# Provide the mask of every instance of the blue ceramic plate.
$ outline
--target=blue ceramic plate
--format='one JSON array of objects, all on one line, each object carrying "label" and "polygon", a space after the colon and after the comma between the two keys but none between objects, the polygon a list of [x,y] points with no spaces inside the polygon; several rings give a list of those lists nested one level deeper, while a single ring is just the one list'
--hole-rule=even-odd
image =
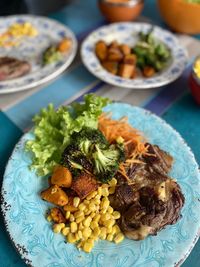
[{"label": "blue ceramic plate", "polygon": [[[14,47],[0,47],[0,56],[7,56],[14,57],[18,59],[28,61],[31,65],[31,71],[27,74],[21,77],[14,79],[4,81],[0,81],[0,93],[10,93],[29,89],[43,84],[53,79],[63,72],[71,63],[75,56],[77,51],[77,42],[76,38],[70,29],[67,27],[54,20],[44,17],[28,15],[15,15],[17,16],[0,17],[0,34],[6,31],[11,24],[18,23],[23,23],[28,22],[36,28],[39,34],[35,37],[28,37],[23,39],[18,46]],[[44,66],[41,65],[41,60],[42,54],[51,44],[56,44],[65,37],[69,37],[72,41],[72,47],[70,51],[64,55],[60,61]]]},{"label": "blue ceramic plate", "polygon": [[30,266],[38,267],[101,267],[105,266],[114,267],[166,267],[179,266],[186,258],[196,242],[198,238],[200,227],[200,176],[197,164],[191,151],[179,134],[162,120],[143,109],[124,104],[116,103],[108,106],[105,111],[112,111],[113,118],[117,119],[123,116],[128,116],[130,124],[142,131],[151,143],[157,144],[163,149],[169,152],[174,158],[174,164],[170,175],[177,180],[181,187],[186,199],[185,205],[182,211],[183,218],[176,224],[172,226],[168,226],[156,236],[149,237],[143,241],[135,241],[126,239],[118,245],[105,241],[99,241],[95,246],[92,252],[88,254],[78,250],[73,244],[66,243],[63,236],[52,232],[50,224],[46,221],[45,216],[48,204],[40,199],[39,193],[43,188],[47,186],[47,179],[43,177],[37,177],[34,172],[30,172],[28,166],[31,162],[30,155],[24,151],[24,146],[25,142],[33,137],[31,132],[24,135],[21,140],[16,146],[7,166],[4,177],[2,192],[3,201],[2,205],[2,209],[5,219],[7,229],[12,240],[22,257]]},{"label": "blue ceramic plate", "polygon": [[169,83],[173,81],[179,77],[182,73],[184,69],[187,62],[187,53],[186,49],[181,46],[177,38],[171,33],[157,26],[153,26],[153,34],[155,38],[163,42],[170,48],[172,56],[172,60],[165,69],[157,74],[151,78],[138,77],[134,79],[125,79],[107,72],[101,65],[95,53],[94,49],[95,45],[99,40],[103,40],[109,43],[112,41],[116,40],[120,43],[124,43],[130,45],[132,48],[138,40],[138,33],[141,32],[147,33],[148,31],[152,29],[152,25],[144,23],[137,23],[116,23],[101,27],[90,34],[85,40],[82,45],[81,50],[81,54],[82,60],[84,64],[91,73],[96,76],[100,79],[108,83],[113,85],[127,88],[138,89],[146,89],[158,87]]}]

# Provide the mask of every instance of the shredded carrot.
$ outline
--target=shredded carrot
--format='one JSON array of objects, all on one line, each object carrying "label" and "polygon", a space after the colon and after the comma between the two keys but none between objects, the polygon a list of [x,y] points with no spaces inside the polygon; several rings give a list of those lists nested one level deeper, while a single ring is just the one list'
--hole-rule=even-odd
[{"label": "shredded carrot", "polygon": [[119,120],[115,120],[111,119],[111,114],[109,114],[103,113],[99,118],[98,125],[99,129],[105,136],[110,143],[116,142],[116,141],[119,137],[123,138],[125,147],[127,154],[127,158],[125,162],[120,164],[119,170],[118,172],[122,175],[130,182],[130,180],[128,176],[127,177],[126,169],[134,164],[144,164],[144,163],[140,158],[145,155],[150,155],[148,152],[149,145],[147,144],[145,139],[139,131],[131,126],[128,122],[128,118],[127,117],[123,117]]}]

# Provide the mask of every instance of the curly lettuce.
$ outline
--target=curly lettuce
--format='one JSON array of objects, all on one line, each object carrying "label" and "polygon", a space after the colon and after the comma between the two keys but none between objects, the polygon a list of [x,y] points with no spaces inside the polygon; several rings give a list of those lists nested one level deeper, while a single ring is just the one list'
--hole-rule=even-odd
[{"label": "curly lettuce", "polygon": [[97,129],[98,125],[98,117],[101,115],[103,107],[109,103],[109,100],[93,94],[89,94],[84,96],[84,103],[74,103],[70,106],[66,107],[62,106],[56,110],[53,105],[54,104],[49,104],[47,108],[43,108],[38,115],[33,118],[34,126],[34,139],[27,141],[25,147],[26,151],[31,152],[32,156],[32,163],[30,166],[31,169],[36,171],[37,175],[42,176],[46,175],[52,172],[53,168],[60,162],[62,152],[66,146],[70,143],[71,135],[75,132],[79,132],[84,127],[89,127]]}]

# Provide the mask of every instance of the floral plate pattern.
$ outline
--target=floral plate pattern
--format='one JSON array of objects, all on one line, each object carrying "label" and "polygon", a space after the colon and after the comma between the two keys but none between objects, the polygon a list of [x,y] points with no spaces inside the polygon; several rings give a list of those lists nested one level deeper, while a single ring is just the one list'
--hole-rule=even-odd
[{"label": "floral plate pattern", "polygon": [[[0,34],[6,31],[11,24],[16,23],[20,23],[29,22],[38,30],[38,35],[34,37],[30,37],[23,40],[18,46],[14,47],[0,47],[0,56],[8,56],[17,58],[21,60],[27,60],[31,65],[31,69],[30,73],[18,78],[4,81],[0,81],[0,93],[10,93],[29,89],[43,84],[53,79],[63,72],[71,63],[76,55],[77,49],[77,42],[76,38],[71,30],[67,27],[54,20],[44,17],[29,15],[19,15],[15,16],[1,17],[0,20]],[[72,47],[69,53],[63,56],[63,57],[60,61],[44,66],[41,65],[41,58],[43,51],[51,45],[58,43],[63,37],[69,37],[72,41]]]},{"label": "floral plate pattern", "polygon": [[151,143],[157,144],[163,149],[169,152],[174,158],[174,164],[170,175],[177,180],[181,187],[185,196],[185,205],[182,211],[183,217],[174,226],[168,226],[156,236],[149,237],[142,241],[135,241],[126,239],[118,245],[105,241],[99,241],[95,246],[92,252],[88,254],[78,250],[75,246],[66,242],[63,236],[54,234],[51,229],[50,223],[46,222],[45,215],[48,204],[40,199],[39,193],[48,183],[46,177],[37,177],[35,173],[30,171],[28,167],[31,162],[31,155],[24,151],[25,142],[34,137],[31,132],[25,134],[15,148],[11,156],[5,171],[2,190],[2,210],[5,220],[6,227],[12,241],[26,263],[31,266],[38,267],[101,267],[105,266],[114,267],[166,267],[179,266],[185,260],[198,238],[200,227],[200,175],[198,170],[198,166],[191,151],[179,134],[161,119],[147,111],[143,109],[120,103],[116,103],[108,105],[105,110],[112,112],[113,118],[117,119],[123,116],[127,116],[129,120],[130,124],[142,131]]},{"label": "floral plate pattern", "polygon": [[[178,39],[171,33],[157,26],[153,26],[149,24],[143,23],[137,23],[115,23],[105,26],[101,27],[90,34],[84,41],[81,48],[81,57],[84,64],[89,71],[94,75],[100,79],[108,83],[113,85],[127,88],[138,89],[145,89],[159,87],[163,85],[167,84],[173,81],[179,77],[182,73],[186,65],[187,61],[187,53],[186,49],[182,47],[179,43]],[[133,47],[138,39],[138,33],[142,31],[146,33],[153,28],[153,33],[156,38],[166,44],[170,48],[172,55],[172,59],[169,63],[167,67],[161,72],[150,78],[139,77],[134,79],[125,79],[115,75],[111,74],[104,69],[101,65],[98,59],[95,54],[94,48],[97,41],[103,40],[109,43],[114,40],[116,40],[120,43],[125,43]]]}]

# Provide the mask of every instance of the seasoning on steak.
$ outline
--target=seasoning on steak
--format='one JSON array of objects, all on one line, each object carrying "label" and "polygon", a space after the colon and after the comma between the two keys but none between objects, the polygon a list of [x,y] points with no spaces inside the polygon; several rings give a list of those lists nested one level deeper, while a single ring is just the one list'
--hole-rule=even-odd
[{"label": "seasoning on steak", "polygon": [[124,179],[119,173],[118,180],[118,186],[114,195],[110,197],[111,204],[113,208],[121,212],[120,228],[129,239],[139,240],[143,239],[149,235],[155,235],[167,225],[174,224],[181,217],[180,213],[184,203],[184,197],[179,186],[173,179],[168,176],[169,171],[171,170],[173,159],[171,156],[156,146],[148,144],[148,152],[151,156],[143,156],[142,163],[133,164],[126,172],[130,180]]},{"label": "seasoning on steak", "polygon": [[31,65],[26,61],[19,60],[15,58],[9,57],[0,57],[0,81],[2,81],[17,78],[22,76],[28,73],[31,69]]}]

